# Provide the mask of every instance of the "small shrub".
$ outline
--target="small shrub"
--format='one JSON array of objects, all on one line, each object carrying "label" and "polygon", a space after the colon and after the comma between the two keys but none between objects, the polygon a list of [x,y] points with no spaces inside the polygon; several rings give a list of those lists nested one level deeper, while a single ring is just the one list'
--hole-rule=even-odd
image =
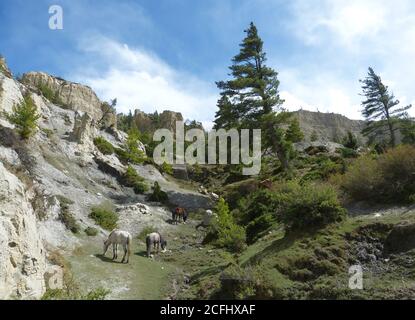
[{"label": "small shrub", "polygon": [[243,251],[246,246],[246,236],[244,228],[235,223],[234,219],[230,212],[227,204],[223,198],[220,199],[214,211],[217,213],[217,219],[213,219],[211,224],[207,235],[204,241],[213,242],[215,246],[226,248],[233,252],[239,252]]},{"label": "small shrub", "polygon": [[97,229],[93,227],[88,227],[84,230],[85,232],[88,236],[97,236],[98,234],[98,229]]},{"label": "small shrub", "polygon": [[341,150],[341,154],[343,158],[357,158],[358,154],[356,150],[349,148],[342,148]]},{"label": "small shrub", "polygon": [[48,100],[54,104],[58,105],[63,106],[64,104],[60,98],[59,96],[59,92],[57,91],[55,92],[49,87],[45,84],[43,84],[39,82],[36,86],[44,97]]},{"label": "small shrub", "polygon": [[63,222],[67,229],[74,233],[79,233],[80,228],[74,217],[70,212],[65,210],[61,210],[59,217],[62,222]]},{"label": "small shrub", "polygon": [[94,144],[102,154],[107,155],[113,154],[114,152],[114,148],[112,144],[103,138],[102,137],[98,137],[93,140]]},{"label": "small shrub", "polygon": [[135,193],[140,194],[144,193],[148,190],[148,186],[144,178],[139,175],[133,167],[129,166],[123,177],[124,184],[128,187],[132,187],[133,188]]},{"label": "small shrub", "polygon": [[276,219],[275,218],[275,214],[264,214],[250,222],[247,226],[246,229],[246,233],[247,243],[250,244],[254,243],[257,240],[263,235],[264,231],[266,231],[270,229],[274,224]]},{"label": "small shrub", "polygon": [[40,117],[41,116],[37,113],[37,109],[35,103],[29,95],[24,95],[24,101],[17,105],[14,105],[12,110],[13,110],[12,114],[6,114],[6,118],[12,123],[15,124],[22,139],[27,139],[33,135],[35,131],[38,126],[37,122]]},{"label": "small shrub", "polygon": [[118,216],[114,211],[112,204],[107,202],[105,202],[100,205],[92,208],[91,207],[91,212],[88,216],[93,219],[98,225],[105,229],[110,231],[116,228],[118,220]]},{"label": "small shrub", "polygon": [[162,191],[162,190],[158,182],[156,181],[153,186],[153,193],[149,196],[149,200],[155,202],[167,203],[168,201],[168,196],[166,192]]},{"label": "small shrub", "polygon": [[73,201],[62,196],[57,196],[58,199],[60,203],[60,210],[59,217],[60,221],[64,224],[67,229],[74,233],[79,233],[80,229],[79,225],[73,215],[70,211],[69,208],[72,203],[73,205]]},{"label": "small shrub", "polygon": [[171,175],[173,175],[173,169],[172,165],[167,163],[168,162],[164,162],[160,167],[161,171],[164,173]]},{"label": "small shrub", "polygon": [[41,131],[48,137],[46,138],[50,138],[49,139],[53,136],[54,132],[53,130],[46,128],[41,128]]},{"label": "small shrub", "polygon": [[282,185],[275,191],[280,205],[277,214],[278,219],[285,224],[288,230],[306,229],[312,227],[323,227],[331,223],[339,221],[344,218],[346,211],[340,204],[335,190],[331,187],[327,185],[317,184],[306,184],[302,186],[295,182],[289,182]]}]

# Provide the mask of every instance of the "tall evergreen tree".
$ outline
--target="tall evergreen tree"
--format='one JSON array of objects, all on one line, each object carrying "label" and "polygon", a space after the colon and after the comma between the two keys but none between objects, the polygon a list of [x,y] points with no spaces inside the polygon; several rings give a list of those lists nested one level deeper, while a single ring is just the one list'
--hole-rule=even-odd
[{"label": "tall evergreen tree", "polygon": [[359,80],[362,84],[363,96],[367,99],[362,102],[363,109],[362,114],[367,122],[366,128],[362,132],[365,136],[370,136],[382,134],[388,134],[390,138],[389,144],[393,147],[396,145],[396,137],[395,132],[399,129],[398,124],[402,118],[407,117],[407,110],[412,107],[409,105],[405,107],[399,108],[399,100],[396,100],[394,94],[390,93],[387,86],[383,84],[381,78],[376,74],[372,68],[369,68],[368,75],[364,80]]},{"label": "tall evergreen tree", "polygon": [[280,98],[278,88],[279,86],[278,73],[274,70],[266,65],[266,54],[263,50],[263,42],[258,34],[258,30],[252,22],[247,30],[245,30],[246,36],[240,45],[240,51],[232,60],[232,65],[229,67],[231,79],[227,81],[221,81],[216,83],[221,92],[221,97],[218,102],[219,111],[216,114],[215,125],[215,129],[224,128],[262,128],[266,136],[263,140],[265,149],[270,149],[276,153],[281,162],[283,168],[287,169],[289,165],[289,160],[288,156],[290,153],[287,146],[291,144],[286,143],[285,131],[282,128],[282,120],[286,121],[289,118],[285,116],[278,116],[275,112],[280,110],[284,101]]},{"label": "tall evergreen tree", "polygon": [[[250,125],[256,125],[263,115],[271,113],[274,107],[279,107],[284,102],[280,98],[278,91],[279,81],[277,77],[278,73],[271,68],[266,66],[266,54],[263,50],[263,42],[259,36],[256,26],[251,22],[249,28],[245,30],[246,36],[240,45],[240,52],[232,60],[232,64],[230,67],[232,79],[227,81],[221,81],[216,83],[221,92],[221,98],[218,103],[220,109],[215,120],[217,126],[230,123],[238,123],[245,126]],[[232,109],[228,102],[228,101],[232,104]]]}]

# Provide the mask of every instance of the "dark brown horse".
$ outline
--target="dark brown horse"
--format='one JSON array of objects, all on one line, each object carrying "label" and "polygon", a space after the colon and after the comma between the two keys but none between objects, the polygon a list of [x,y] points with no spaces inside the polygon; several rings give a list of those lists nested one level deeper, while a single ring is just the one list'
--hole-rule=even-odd
[{"label": "dark brown horse", "polygon": [[188,215],[187,211],[184,208],[180,207],[176,207],[172,212],[172,220],[173,224],[177,224],[182,221],[185,222],[186,222]]}]

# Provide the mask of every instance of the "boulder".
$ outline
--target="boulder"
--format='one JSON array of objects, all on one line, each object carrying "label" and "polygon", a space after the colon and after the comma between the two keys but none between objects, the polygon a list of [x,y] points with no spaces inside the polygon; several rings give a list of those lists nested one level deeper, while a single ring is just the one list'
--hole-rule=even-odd
[{"label": "boulder", "polygon": [[385,241],[384,248],[386,254],[405,252],[415,248],[415,223],[405,222],[398,224],[394,226],[392,230],[387,237]]}]

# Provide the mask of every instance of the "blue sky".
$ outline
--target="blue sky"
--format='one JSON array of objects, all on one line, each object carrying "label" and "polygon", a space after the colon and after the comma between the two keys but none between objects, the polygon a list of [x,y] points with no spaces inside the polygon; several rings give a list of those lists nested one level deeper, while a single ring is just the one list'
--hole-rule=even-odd
[{"label": "blue sky", "polygon": [[[412,89],[415,70],[415,5],[412,0],[313,0],[160,0],[156,1],[62,0],[1,0],[0,5],[0,53],[6,57],[9,65],[15,74],[31,71],[43,71],[91,86],[103,100],[118,97],[120,111],[139,108],[147,112],[168,109],[180,111],[188,118],[197,119],[208,125],[214,117],[218,92],[213,82],[226,79],[231,58],[238,52],[238,46],[250,21],[254,21],[264,41],[269,65],[279,72],[281,94],[286,100],[285,107],[293,111],[300,108],[340,113],[352,118],[360,118],[359,79],[364,77],[368,66],[373,66],[403,104],[415,103],[415,93]],[[55,4],[63,6],[64,30],[48,29],[49,7]]]}]

